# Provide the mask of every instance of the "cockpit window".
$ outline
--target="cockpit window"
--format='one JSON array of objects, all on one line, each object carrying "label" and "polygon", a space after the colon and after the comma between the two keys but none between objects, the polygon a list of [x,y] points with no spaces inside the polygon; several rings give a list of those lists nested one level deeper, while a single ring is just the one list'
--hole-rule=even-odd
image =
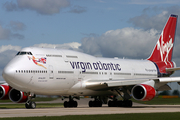
[{"label": "cockpit window", "polygon": [[32,55],[32,53],[30,52],[20,51],[15,55]]}]

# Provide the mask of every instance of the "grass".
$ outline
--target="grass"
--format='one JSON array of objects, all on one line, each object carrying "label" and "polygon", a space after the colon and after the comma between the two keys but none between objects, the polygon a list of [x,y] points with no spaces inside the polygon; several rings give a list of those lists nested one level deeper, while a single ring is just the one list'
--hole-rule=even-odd
[{"label": "grass", "polygon": [[[134,102],[143,104],[154,105],[180,105],[180,98],[162,98],[156,97],[153,100],[149,101],[137,101],[133,99],[131,100]],[[11,101],[10,101],[3,102],[6,104],[0,104],[0,109],[8,109],[21,108],[25,108],[25,104],[23,103],[20,104],[16,103],[12,103]],[[36,108],[50,108],[59,107],[63,107],[63,103],[37,103],[36,106],[37,104]],[[42,101],[51,101],[56,99],[58,98],[35,98],[33,101],[37,102]],[[1,102],[3,101],[2,99]]]},{"label": "grass", "polygon": [[[0,104],[0,109],[14,109],[21,108],[25,108],[25,103],[14,103],[9,100],[0,100],[0,103],[4,103],[5,104]],[[52,108],[59,107],[63,107],[63,103],[37,103],[36,106],[36,108]],[[33,100],[33,101],[37,102],[44,101],[51,101],[56,99],[58,98],[52,98],[46,97],[44,98],[38,97]]]},{"label": "grass", "polygon": [[55,120],[59,119],[66,120],[170,120],[179,119],[180,117],[180,113],[137,113],[135,114],[121,114],[105,115],[78,115],[62,116],[57,116],[49,117],[45,116],[41,117],[30,117],[22,118],[24,117],[12,118],[0,118],[3,120],[33,120],[31,119],[36,120]]},{"label": "grass", "polygon": [[[136,113],[134,114],[122,114],[104,115],[79,115],[61,116],[56,116],[50,117],[46,116],[40,117],[30,117],[22,118],[24,117],[10,118],[0,118],[3,120],[40,120],[58,120],[56,119],[71,120],[106,120],[110,119],[115,120],[121,120],[119,119],[128,120],[163,120],[176,119],[180,118],[180,113]],[[144,102],[134,101],[137,102],[145,104],[149,104],[153,105],[160,104],[167,104],[169,105],[180,104],[180,98],[165,98],[167,99],[155,97],[153,100]],[[61,107],[64,105],[61,103],[51,103],[53,104],[47,103],[38,103],[37,106],[37,108],[42,108]],[[25,108],[24,104],[10,104],[6,103],[8,104],[0,104],[0,109],[21,108]],[[45,100],[49,101],[45,98],[38,98],[37,101],[41,101]]]},{"label": "grass", "polygon": [[180,105],[180,98],[164,98],[156,97],[150,101],[137,101],[132,99],[133,102],[144,104],[153,105]]},{"label": "grass", "polygon": [[[45,97],[37,97],[34,99],[32,100],[36,102],[43,101],[49,101],[56,100],[58,98]],[[5,103],[12,102],[12,101],[8,99],[9,100],[0,100],[0,103]]]},{"label": "grass", "polygon": [[[38,103],[37,105],[36,103],[36,108],[52,108],[59,107],[63,107],[63,103]],[[0,109],[14,109],[21,108],[25,108],[25,104],[24,103],[22,104],[17,104],[19,103],[15,104],[17,103],[13,104],[7,104],[9,103],[5,104],[0,104]]]}]

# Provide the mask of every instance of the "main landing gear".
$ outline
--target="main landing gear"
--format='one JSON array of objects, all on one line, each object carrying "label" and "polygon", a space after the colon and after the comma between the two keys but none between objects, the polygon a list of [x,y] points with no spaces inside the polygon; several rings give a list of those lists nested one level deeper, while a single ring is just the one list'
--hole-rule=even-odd
[{"label": "main landing gear", "polygon": [[31,102],[32,98],[35,98],[37,96],[34,94],[30,94],[28,97],[28,99],[26,103],[25,102],[25,107],[28,109],[35,109],[36,107],[36,103],[32,101]]},{"label": "main landing gear", "polygon": [[69,96],[69,101],[65,101],[64,104],[64,108],[71,107],[77,107],[78,105],[77,101],[74,101],[72,96]]},{"label": "main landing gear", "polygon": [[115,100],[111,101],[111,99],[108,103],[108,107],[132,107],[132,101],[130,100],[122,100],[124,101],[120,100],[121,101]]},{"label": "main landing gear", "polygon": [[98,100],[98,97],[96,96],[94,101],[89,101],[89,107],[102,107],[102,102],[99,98]]},{"label": "main landing gear", "polygon": [[125,96],[122,96],[119,90],[114,90],[124,99],[119,101],[116,99],[116,96],[113,97],[113,101],[110,100],[108,103],[108,107],[132,107],[133,104],[131,100],[128,100],[131,98],[129,94],[128,95],[127,90],[125,90],[123,91],[124,95]]}]

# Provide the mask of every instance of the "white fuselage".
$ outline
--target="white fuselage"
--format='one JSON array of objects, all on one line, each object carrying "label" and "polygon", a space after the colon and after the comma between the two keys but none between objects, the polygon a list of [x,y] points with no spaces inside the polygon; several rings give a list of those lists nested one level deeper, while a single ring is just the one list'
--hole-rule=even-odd
[{"label": "white fuselage", "polygon": [[157,77],[158,72],[156,67],[154,63],[150,61],[146,60],[134,60],[122,59],[114,58],[116,59],[104,58],[99,58],[82,53],[68,50],[64,50],[41,48],[29,47],[21,50],[19,54],[14,57],[9,64],[4,68],[4,73],[12,74],[9,76],[3,75],[4,78],[9,85],[14,88],[25,92],[29,92],[37,94],[48,95],[96,95],[111,94],[107,91],[99,91],[93,92],[95,91],[86,88],[86,82],[91,80],[98,81],[106,81],[126,79],[143,78],[153,78]]}]

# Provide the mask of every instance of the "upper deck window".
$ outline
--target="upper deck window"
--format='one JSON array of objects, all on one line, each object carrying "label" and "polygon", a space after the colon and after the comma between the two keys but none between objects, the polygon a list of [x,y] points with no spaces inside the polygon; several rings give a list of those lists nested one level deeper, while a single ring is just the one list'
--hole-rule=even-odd
[{"label": "upper deck window", "polygon": [[32,55],[32,53],[30,52],[20,51],[15,55]]}]

